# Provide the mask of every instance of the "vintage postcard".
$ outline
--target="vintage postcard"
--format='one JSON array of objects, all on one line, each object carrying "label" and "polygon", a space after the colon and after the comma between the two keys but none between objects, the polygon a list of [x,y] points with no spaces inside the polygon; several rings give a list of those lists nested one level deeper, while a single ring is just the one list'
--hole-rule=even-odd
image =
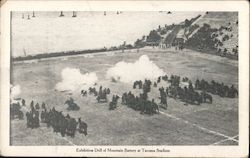
[{"label": "vintage postcard", "polygon": [[94,156],[187,157],[248,157],[249,121],[249,3],[244,1],[158,1],[117,1],[8,1],[1,5],[1,105],[0,154],[4,156]]}]

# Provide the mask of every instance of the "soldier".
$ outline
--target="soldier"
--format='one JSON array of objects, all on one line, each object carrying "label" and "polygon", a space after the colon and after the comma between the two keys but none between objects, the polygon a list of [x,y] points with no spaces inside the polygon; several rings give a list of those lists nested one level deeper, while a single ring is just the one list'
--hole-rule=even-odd
[{"label": "soldier", "polygon": [[64,117],[62,122],[61,135],[64,137],[66,133],[67,127],[67,123],[68,123],[66,118]]},{"label": "soldier", "polygon": [[22,106],[27,106],[25,104],[25,100],[23,98],[22,100]]},{"label": "soldier", "polygon": [[69,114],[67,114],[66,117],[66,119],[70,119],[71,118]]},{"label": "soldier", "polygon": [[39,118],[39,114],[38,110],[35,114],[35,117],[33,118],[34,120],[33,119],[34,122],[33,127],[36,128],[40,127]]},{"label": "soldier", "polygon": [[167,96],[165,92],[164,93],[164,89],[161,94],[161,102],[164,106],[165,104],[164,108],[167,109]]},{"label": "soldier", "polygon": [[41,106],[42,106],[42,109],[46,110],[46,107],[44,101]]},{"label": "soldier", "polygon": [[189,82],[189,87],[188,85],[189,90],[194,91],[193,87],[192,82]]},{"label": "soldier", "polygon": [[133,85],[133,89],[136,89],[137,81],[135,81]]},{"label": "soldier", "polygon": [[158,83],[162,82],[161,81],[161,76],[159,76],[157,82]]},{"label": "soldier", "polygon": [[27,124],[26,123],[27,127],[27,128],[31,127],[31,113],[30,112],[26,112]]},{"label": "soldier", "polygon": [[46,119],[47,111],[46,109],[41,112],[41,116],[39,117],[41,117],[41,121],[42,123],[46,123]]},{"label": "soldier", "polygon": [[102,86],[100,86],[99,91],[99,95],[102,95]]},{"label": "soldier", "polygon": [[155,81],[154,83],[154,87],[157,87],[157,83]]},{"label": "soldier", "polygon": [[110,90],[111,89],[107,88],[107,94],[110,94]]},{"label": "soldier", "polygon": [[35,106],[35,109],[38,110],[40,109],[39,103],[38,102]]},{"label": "soldier", "polygon": [[166,94],[169,95],[169,87],[166,87]]},{"label": "soldier", "polygon": [[142,89],[142,81],[140,79],[139,84],[139,89]]},{"label": "soldier", "polygon": [[198,89],[199,91],[200,87],[200,82],[198,78],[195,83],[195,89]]},{"label": "soldier", "polygon": [[81,133],[85,134],[86,137],[87,134],[87,123],[86,123],[82,121],[81,122],[81,118],[78,118],[79,129],[79,133]]},{"label": "soldier", "polygon": [[127,92],[123,93],[122,98],[122,104],[126,104],[127,93],[125,93]]},{"label": "soldier", "polygon": [[30,105],[31,111],[34,111],[35,110],[34,105],[34,101],[32,100]]}]

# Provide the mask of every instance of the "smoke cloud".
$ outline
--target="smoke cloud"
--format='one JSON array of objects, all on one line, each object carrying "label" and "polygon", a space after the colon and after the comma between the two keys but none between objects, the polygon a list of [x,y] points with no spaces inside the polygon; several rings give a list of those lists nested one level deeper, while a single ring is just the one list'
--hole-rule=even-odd
[{"label": "smoke cloud", "polygon": [[89,73],[81,74],[80,69],[70,68],[64,68],[61,73],[62,81],[56,84],[56,85],[55,89],[59,91],[67,91],[72,93],[73,92],[77,90],[84,89],[86,90],[87,89],[91,86],[92,86],[96,83],[98,79],[96,73]]},{"label": "smoke cloud", "polygon": [[13,86],[15,85],[10,85],[10,96],[11,100],[13,100],[19,96],[21,92],[21,87],[22,86],[18,85]]},{"label": "smoke cloud", "polygon": [[146,55],[142,55],[138,60],[133,63],[128,63],[123,61],[116,63],[116,65],[108,70],[106,76],[109,79],[115,80],[118,81],[118,80],[125,83],[134,82],[132,81],[138,80],[151,79],[153,80],[160,76],[164,75],[165,74],[163,70],[158,67],[153,61],[150,61],[149,57]]}]

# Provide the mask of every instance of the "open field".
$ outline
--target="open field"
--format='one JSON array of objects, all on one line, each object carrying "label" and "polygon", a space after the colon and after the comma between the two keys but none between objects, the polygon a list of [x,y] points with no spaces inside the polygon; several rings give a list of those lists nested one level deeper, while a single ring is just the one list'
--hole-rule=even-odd
[{"label": "open field", "polygon": [[[60,134],[53,133],[52,128],[47,128],[43,123],[39,129],[26,128],[26,120],[15,120],[11,121],[11,145],[238,145],[238,98],[223,98],[213,95],[213,104],[202,103],[201,106],[193,105],[185,105],[181,101],[168,98],[168,110],[160,109],[160,115],[156,114],[152,116],[142,115],[138,112],[123,105],[119,101],[117,109],[110,111],[108,109],[108,103],[98,103],[93,96],[81,97],[78,91],[71,95],[80,107],[80,111],[68,112],[64,103],[70,94],[55,90],[55,85],[61,81],[61,71],[67,67],[80,69],[82,74],[89,72],[96,72],[99,80],[98,85],[111,88],[111,95],[108,96],[110,101],[113,94],[121,94],[127,91],[138,93],[139,89],[133,90],[132,84],[127,84],[119,82],[113,82],[105,78],[107,69],[111,67],[116,63],[123,60],[127,62],[134,62],[142,55],[147,55],[152,61],[166,72],[168,76],[172,74],[180,75],[182,77],[188,76],[192,81],[203,78],[208,81],[213,80],[227,84],[233,84],[238,88],[238,62],[232,60],[208,54],[203,54],[191,51],[175,52],[171,50],[144,49],[137,53],[133,51],[122,53],[114,53],[110,55],[100,53],[92,56],[74,56],[38,61],[13,63],[12,78],[14,85],[19,84],[22,90],[20,97],[25,99],[28,105],[32,99],[38,103],[45,102],[48,107],[54,107],[65,114],[69,113],[72,116],[76,118],[81,117],[88,125],[88,135],[86,136],[77,133],[75,138],[67,137],[62,138]],[[153,88],[148,97],[155,98],[159,96],[158,88]],[[160,86],[167,86],[167,82],[161,82]],[[158,98],[155,102],[159,102]]]}]

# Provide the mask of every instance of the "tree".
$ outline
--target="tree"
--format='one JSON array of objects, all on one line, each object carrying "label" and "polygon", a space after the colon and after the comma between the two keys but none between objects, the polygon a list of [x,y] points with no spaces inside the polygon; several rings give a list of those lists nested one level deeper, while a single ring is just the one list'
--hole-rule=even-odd
[{"label": "tree", "polygon": [[161,37],[156,30],[152,30],[152,32],[151,30],[147,38],[147,42],[159,42],[161,39]]}]

